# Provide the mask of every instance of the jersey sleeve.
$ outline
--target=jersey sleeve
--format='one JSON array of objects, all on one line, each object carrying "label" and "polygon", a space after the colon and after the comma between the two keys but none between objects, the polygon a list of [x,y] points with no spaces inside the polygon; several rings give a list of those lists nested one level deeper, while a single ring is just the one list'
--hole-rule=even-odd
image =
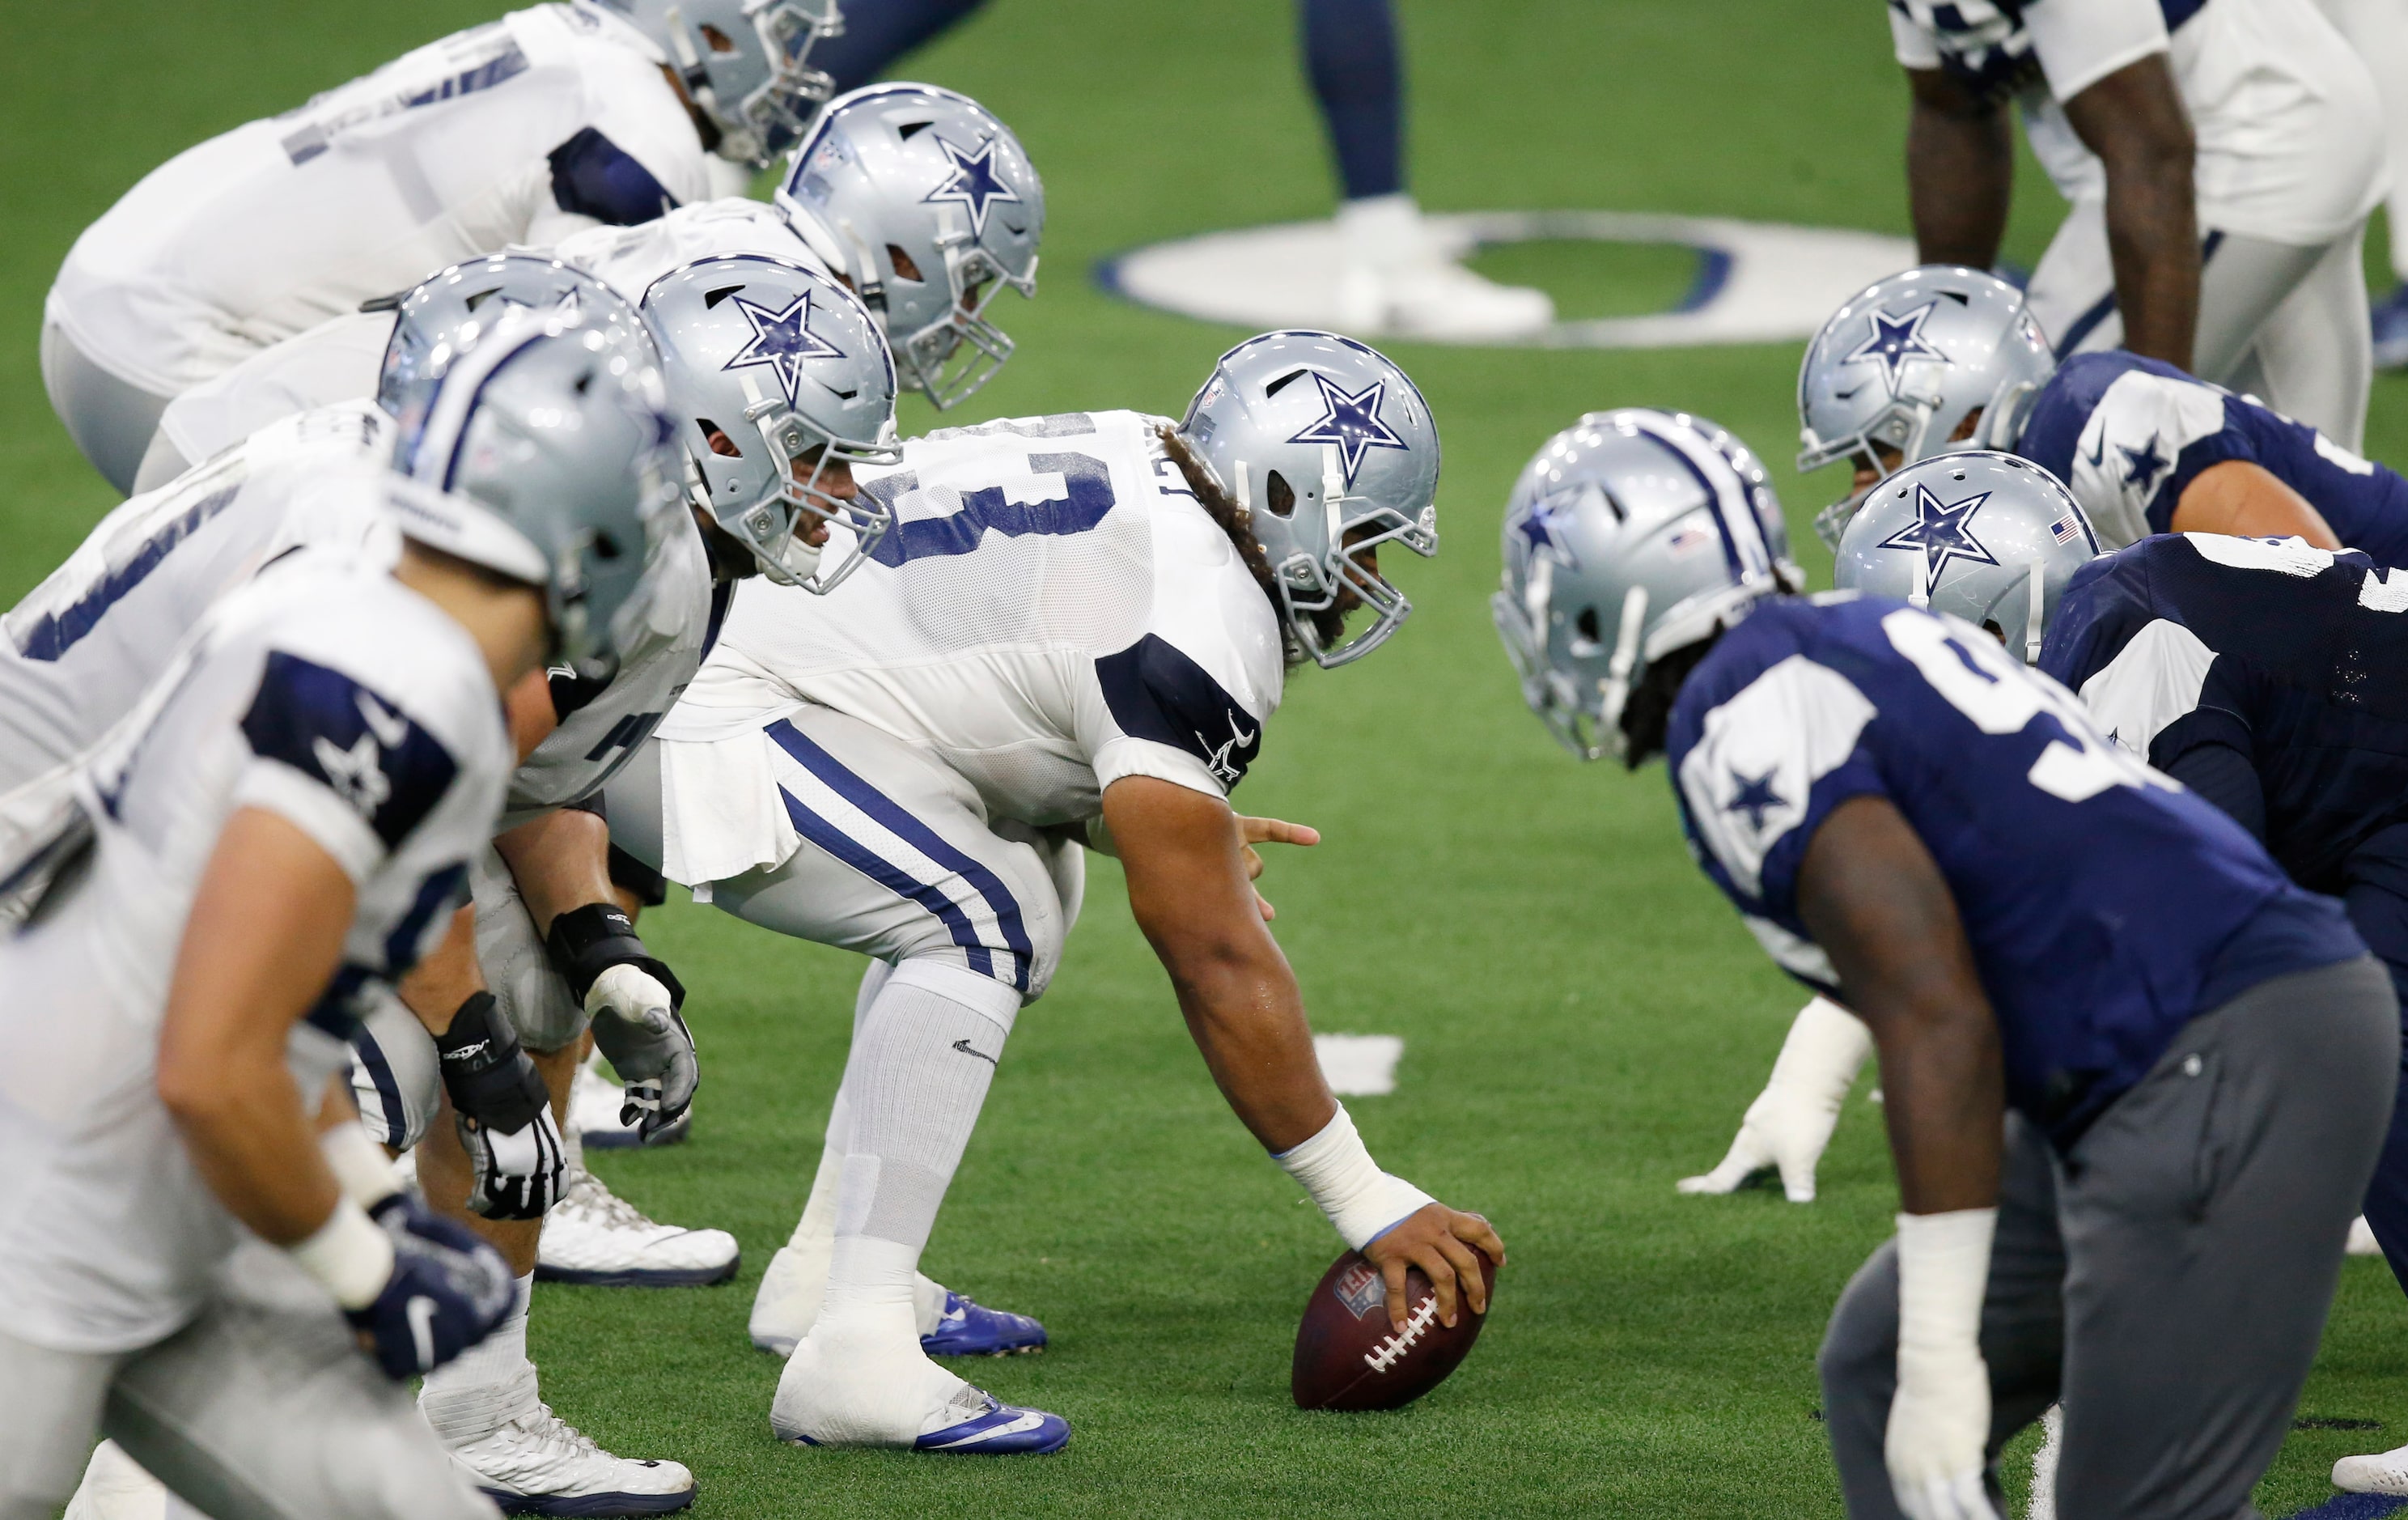
[{"label": "jersey sleeve", "polygon": [[2034,0],[2022,8],[2022,19],[2055,98],[2061,103],[2071,99],[2108,75],[2151,54],[2167,52],[2171,43],[2158,0]]},{"label": "jersey sleeve", "polygon": [[1703,714],[1697,739],[1679,755],[1674,780],[1684,817],[1709,874],[1734,902],[1784,968],[1811,979],[1829,977],[1819,953],[1783,949],[1767,934],[1770,928],[1802,945],[1796,911],[1796,878],[1809,842],[1833,809],[1854,796],[1887,794],[1888,789],[1864,740],[1875,706],[1847,676],[1799,652],[1774,662]]},{"label": "jersey sleeve", "polygon": [[2016,451],[2067,482],[2103,538],[2121,546],[2151,534],[2167,533],[2183,493],[2201,470],[2229,459],[2256,459],[2257,450],[2245,428],[2236,425],[2229,408],[2242,402],[2167,365],[2125,353],[2077,355],[2059,369],[2036,403]]},{"label": "jersey sleeve", "polygon": [[1896,61],[1904,68],[1919,70],[1936,70],[1942,65],[1939,48],[1932,35],[1911,17],[1902,6],[1894,1],[1886,7]]},{"label": "jersey sleeve", "polygon": [[235,803],[272,810],[307,833],[334,857],[355,882],[361,882],[442,803],[462,772],[453,755],[423,725],[350,674],[280,650],[270,650],[241,728],[252,754],[235,786]]},{"label": "jersey sleeve", "polygon": [[657,219],[680,205],[677,199],[646,166],[596,128],[588,125],[548,154],[552,201],[561,212],[613,226],[634,226]]},{"label": "jersey sleeve", "polygon": [[1101,702],[1090,745],[1099,790],[1130,774],[1149,776],[1218,797],[1233,793],[1260,750],[1263,724],[1192,657],[1160,636],[1149,633],[1128,648],[1093,660]]}]

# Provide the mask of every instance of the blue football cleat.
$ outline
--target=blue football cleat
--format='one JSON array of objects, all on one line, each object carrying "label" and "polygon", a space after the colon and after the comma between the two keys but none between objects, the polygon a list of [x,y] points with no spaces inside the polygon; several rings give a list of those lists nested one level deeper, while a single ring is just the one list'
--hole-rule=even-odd
[{"label": "blue football cleat", "polygon": [[2372,308],[2372,362],[2377,369],[2388,370],[2408,368],[2408,284],[2402,284]]},{"label": "blue football cleat", "polygon": [[958,1455],[1044,1455],[1059,1451],[1069,1442],[1070,1429],[1064,1418],[1047,1412],[1003,1404],[987,1395],[985,1412],[973,1418],[917,1439],[913,1450]]},{"label": "blue football cleat", "polygon": [[1048,1335],[1040,1322],[1029,1316],[987,1308],[949,1289],[939,1328],[920,1340],[923,1352],[929,1356],[996,1356],[1032,1353],[1045,1348]]}]

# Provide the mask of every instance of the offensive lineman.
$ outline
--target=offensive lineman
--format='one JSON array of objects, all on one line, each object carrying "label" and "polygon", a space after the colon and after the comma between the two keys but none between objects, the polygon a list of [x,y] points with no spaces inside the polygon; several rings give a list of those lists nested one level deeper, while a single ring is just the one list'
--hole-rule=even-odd
[{"label": "offensive lineman", "polygon": [[[914,1271],[1019,1009],[1050,981],[1084,879],[1080,845],[1111,849],[1213,1076],[1242,1120],[1323,1207],[1344,1238],[1382,1264],[1398,1324],[1407,1262],[1429,1273],[1450,1323],[1475,1248],[1503,1259],[1495,1232],[1377,1169],[1314,1065],[1296,983],[1257,914],[1228,794],[1255,757],[1289,658],[1341,666],[1383,643],[1411,609],[1376,566],[1382,545],[1434,552],[1438,441],[1423,401],[1401,372],[1365,346],[1323,333],[1275,333],[1226,353],[1180,424],[1119,411],[1001,421],[914,439],[897,466],[860,475],[896,520],[844,586],[816,601],[767,587],[739,595],[723,639],[674,715],[609,791],[614,836],[749,923],[869,954],[850,1058],[796,1254],[824,1232],[824,1288],[799,1272],[756,1304],[753,1328],[798,1336],[772,1409],[772,1427],[788,1441],[975,1454],[1056,1451],[1070,1434],[1058,1415],[1003,1406],[923,1356],[912,1333]],[[1342,620],[1359,607],[1372,624],[1349,637]],[[1477,1273],[1461,1290],[1483,1304]]]},{"label": "offensive lineman", "polygon": [[2358,447],[2371,381],[2369,319],[2358,250],[2364,221],[2383,192],[2382,112],[2368,68],[2310,0],[1891,0],[1886,12],[1913,101],[1905,160],[1920,260],[1990,268],[1998,257],[2013,178],[2006,104],[2019,105],[2032,150],[2071,208],[2031,278],[2033,311],[2060,356],[2119,346],[2268,399],[2352,448]]},{"label": "offensive lineman", "polygon": [[[0,1415],[0,1515],[35,1520],[64,1499],[93,1433],[103,1427],[216,1516],[490,1514],[455,1475],[396,1385],[480,1340],[506,1309],[509,1284],[489,1250],[392,1193],[389,1173],[353,1125],[319,1110],[367,989],[407,971],[458,890],[512,761],[497,696],[555,652],[577,661],[609,654],[650,595],[647,548],[666,507],[656,373],[612,374],[579,332],[528,325],[488,342],[403,443],[400,467],[321,471],[314,490],[369,495],[401,535],[386,549],[305,548],[213,607],[164,679],[103,744],[45,790],[67,803],[48,826],[11,837],[9,885],[32,922],[0,948],[16,993],[0,1023],[11,1079],[0,1093],[0,1128],[13,1163],[0,1178],[0,1207],[20,1223],[0,1250],[11,1316],[0,1350],[12,1397]],[[328,1310],[338,1305],[391,1383],[376,1379]],[[268,1247],[236,1245],[245,1226]]]},{"label": "offensive lineman", "polygon": [[[1640,440],[1590,420],[1546,446],[1519,487],[1550,506],[1546,545],[1509,531],[1497,619],[1531,707],[1554,726],[1584,724],[1630,766],[1661,749],[1697,860],[1780,966],[1863,1017],[1877,1040],[1902,1204],[1897,1229],[1842,1295],[1819,1358],[1834,1453],[1851,1516],[1982,1520],[1997,1514],[1996,1450],[2063,1391],[2062,1513],[2164,1517],[2239,1513],[2282,1441],[2320,1334],[2351,1218],[2381,1146],[2400,1044],[2392,987],[2335,903],[2297,887],[2240,826],[2100,735],[2071,693],[2025,668],[1981,628],[1895,601],[1853,595],[1790,597],[1763,558],[1746,501],[1728,489],[1669,499],[1622,489],[1663,466],[1632,457]],[[1999,454],[1968,453],[1910,466],[1893,483],[1937,493],[2033,491],[2040,472]],[[1698,441],[1658,436],[1695,465],[1711,464]],[[1692,534],[1746,552],[1684,550]]]},{"label": "offensive lineman", "polygon": [[537,6],[428,45],[284,114],[253,122],[184,151],[146,177],[75,242],[46,300],[40,360],[50,399],[80,451],[120,492],[130,492],[165,404],[265,347],[411,284],[431,271],[516,243],[544,245],[595,223],[634,224],[710,194],[707,152],[757,166],[799,133],[828,83],[803,62],[814,40],[839,26],[833,0],[575,0]]}]

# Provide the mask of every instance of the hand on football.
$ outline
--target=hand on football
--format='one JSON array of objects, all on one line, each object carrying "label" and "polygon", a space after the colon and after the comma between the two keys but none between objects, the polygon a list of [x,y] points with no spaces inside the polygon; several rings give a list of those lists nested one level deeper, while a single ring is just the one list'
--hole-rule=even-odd
[{"label": "hand on football", "polygon": [[[1319,843],[1319,832],[1311,826],[1273,819],[1237,815],[1243,842],[1243,853],[1249,882],[1258,880],[1265,868],[1265,862],[1254,846],[1267,842],[1310,846]],[[1256,891],[1257,910],[1266,922],[1275,919],[1276,910]]]},{"label": "hand on football", "polygon": [[1363,1245],[1363,1255],[1382,1270],[1386,1289],[1386,1303],[1393,1328],[1401,1333],[1407,1326],[1411,1311],[1406,1290],[1408,1269],[1417,1266],[1432,1283],[1441,1323],[1451,1328],[1457,1323],[1459,1296],[1476,1314],[1486,1312],[1488,1282],[1474,1254],[1475,1248],[1500,1268],[1505,1260],[1504,1243],[1483,1216],[1431,1202]]}]

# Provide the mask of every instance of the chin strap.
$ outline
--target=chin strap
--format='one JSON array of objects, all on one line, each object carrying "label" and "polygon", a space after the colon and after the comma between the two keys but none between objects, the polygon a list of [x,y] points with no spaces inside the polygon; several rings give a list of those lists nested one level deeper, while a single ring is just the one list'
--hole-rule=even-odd
[{"label": "chin strap", "polygon": [[2030,560],[2028,578],[2028,595],[2026,665],[2035,667],[2039,666],[2044,636],[2044,564],[2040,558]]},{"label": "chin strap", "polygon": [[1615,647],[1609,662],[1607,676],[1600,684],[1600,722],[1604,725],[1606,744],[1618,753],[1622,751],[1621,720],[1628,697],[1632,674],[1639,665],[1643,629],[1649,604],[1649,593],[1643,585],[1632,585],[1624,598]]}]

